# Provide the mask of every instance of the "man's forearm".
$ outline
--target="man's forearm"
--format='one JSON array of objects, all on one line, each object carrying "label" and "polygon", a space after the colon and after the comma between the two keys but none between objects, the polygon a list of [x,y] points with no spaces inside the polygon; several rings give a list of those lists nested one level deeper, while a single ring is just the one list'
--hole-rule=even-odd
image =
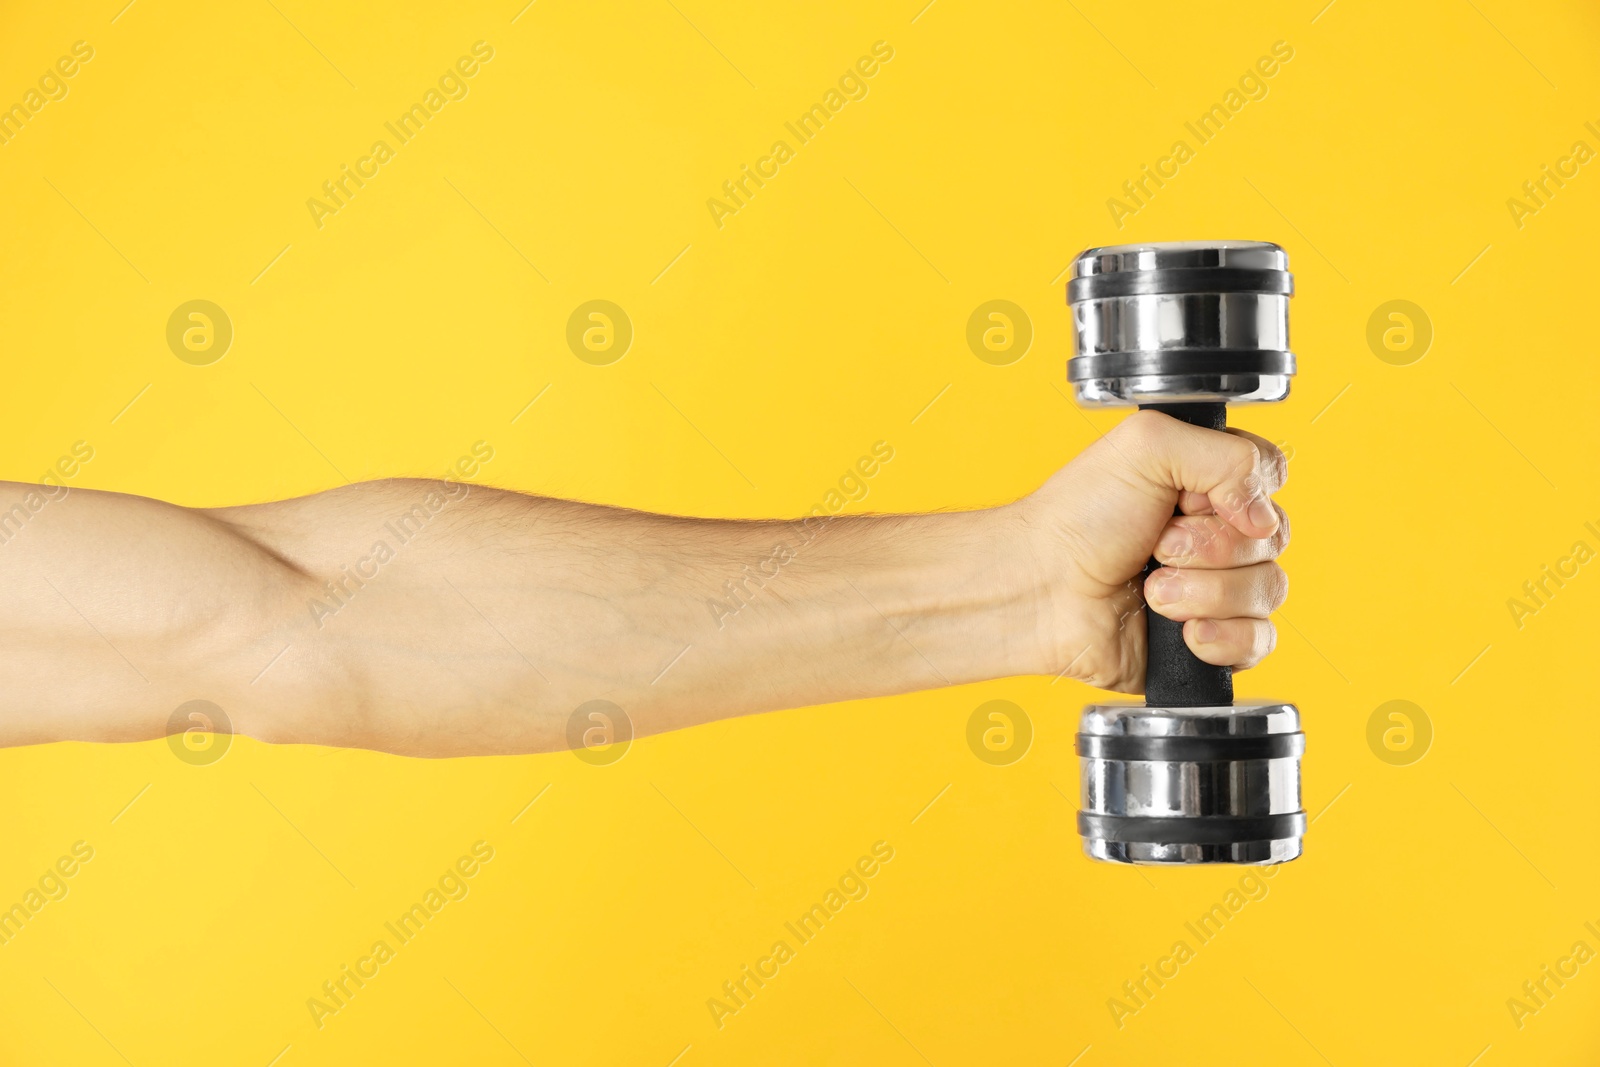
[{"label": "man's forearm", "polygon": [[833,518],[809,522],[733,522],[652,515],[450,483],[397,480],[356,485],[297,500],[214,510],[183,509],[140,498],[78,490],[51,504],[0,550],[0,575],[17,606],[4,659],[11,692],[36,692],[8,715],[5,739],[14,743],[72,737],[131,739],[158,736],[178,703],[202,697],[223,707],[239,731],[269,740],[358,746],[425,755],[536,751],[565,747],[568,715],[596,697],[623,707],[640,735],[752,711],[900,692],[1045,669],[1032,588],[1018,580],[1016,525],[1005,509],[942,515]]}]

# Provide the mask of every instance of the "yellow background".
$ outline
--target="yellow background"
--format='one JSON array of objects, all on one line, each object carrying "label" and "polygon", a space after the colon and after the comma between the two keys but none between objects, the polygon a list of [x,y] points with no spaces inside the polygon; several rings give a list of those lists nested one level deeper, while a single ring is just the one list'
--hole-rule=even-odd
[{"label": "yellow background", "polygon": [[[1593,310],[1600,165],[1590,164],[1519,230],[1505,202],[1600,122],[1600,14],[1584,3],[1317,1],[1162,8],[1108,3],[725,4],[704,0],[411,5],[104,3],[3,6],[0,102],[16,101],[78,39],[96,54],[0,154],[1,476],[32,481],[80,439],[96,452],[72,483],[206,505],[269,499],[376,476],[437,475],[480,438],[497,449],[480,480],[533,492],[699,515],[798,516],[880,438],[896,448],[861,507],[885,511],[984,506],[1022,495],[1122,416],[1080,412],[1066,399],[1064,269],[1081,247],[1115,241],[1250,236],[1284,243],[1296,275],[1294,397],[1235,419],[1291,447],[1292,589],[1278,651],[1239,691],[1298,702],[1306,722],[1307,850],[1119,1030],[1106,1004],[1240,880],[1241,869],[1135,870],[1088,863],[1074,833],[1076,714],[1094,691],[1032,678],[750,718],[641,741],[615,766],[588,767],[569,754],[434,762],[238,741],[219,763],[192,767],[166,745],[55,745],[0,753],[0,903],[9,904],[78,839],[96,855],[0,955],[0,1058],[17,1064],[668,1063],[995,1063],[1576,1064],[1600,1061],[1600,962],[1591,962],[1518,1030],[1505,1002],[1600,923],[1593,662],[1600,570],[1592,562],[1519,630],[1505,602],[1600,524]],[[470,888],[319,1031],[305,1003],[480,838],[497,850]],[[880,39],[896,51],[856,100],[719,231],[704,203]],[[747,1007],[717,1030],[705,1004],[879,839],[896,857]],[[321,230],[304,204],[480,39],[495,58]],[[1104,204],[1281,39],[1295,57],[1123,230]],[[226,358],[203,368],[178,361],[164,342],[172,309],[197,297],[223,306],[237,333]],[[567,315],[594,297],[624,306],[637,336],[620,363],[591,367],[565,347]],[[964,741],[971,710],[999,697],[1028,709],[1033,748],[1006,768],[980,763]],[[1024,359],[996,368],[967,349],[966,317],[997,297],[1026,308],[1036,335]],[[1393,367],[1367,347],[1367,318],[1391,298],[1417,302],[1436,330],[1424,359]],[[1420,762],[1392,767],[1367,747],[1368,716],[1392,698],[1423,707],[1436,735]]]}]

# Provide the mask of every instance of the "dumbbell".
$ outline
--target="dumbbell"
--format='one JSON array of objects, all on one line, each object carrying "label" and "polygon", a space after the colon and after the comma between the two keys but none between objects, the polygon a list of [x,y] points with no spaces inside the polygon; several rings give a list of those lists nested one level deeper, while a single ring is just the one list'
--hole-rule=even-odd
[{"label": "dumbbell", "polygon": [[[1148,655],[1144,704],[1094,704],[1083,710],[1076,741],[1081,777],[1079,828],[1087,855],[1097,860],[1135,864],[1280,863],[1300,856],[1306,821],[1300,798],[1300,758],[1305,748],[1298,710],[1287,703],[1234,703],[1231,669],[1204,664],[1184,644],[1181,625],[1146,608]],[[1214,430],[1226,427],[1226,404],[1285,400],[1297,363],[1288,348],[1288,302],[1294,288],[1286,252],[1276,244],[1248,240],[1138,244],[1092,248],[1077,256],[1066,292],[1074,323],[1074,354],[1066,366],[1077,398],[1085,406],[1139,406]]]}]

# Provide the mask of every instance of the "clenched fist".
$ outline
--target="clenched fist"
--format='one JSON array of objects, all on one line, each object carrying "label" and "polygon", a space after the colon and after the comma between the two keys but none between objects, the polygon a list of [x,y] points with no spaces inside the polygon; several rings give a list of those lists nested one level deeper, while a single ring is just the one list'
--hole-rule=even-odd
[{"label": "clenched fist", "polygon": [[[1053,476],[1043,487],[1009,508],[1026,533],[1022,540],[1039,575],[1043,653],[1054,670],[1095,686],[1128,693],[1142,692],[1146,658],[1144,608],[1183,623],[1186,645],[1204,662],[1241,669],[1256,665],[1275,645],[1275,630],[1269,615],[1285,601],[1288,579],[1276,561],[1287,545],[1289,528],[1286,514],[1270,498],[1286,480],[1286,462],[1281,450],[1260,437],[1238,430],[1218,431],[1192,426],[1155,411],[1141,411],[1128,418]],[[1162,565],[1140,583],[1146,563],[1152,556]]]}]

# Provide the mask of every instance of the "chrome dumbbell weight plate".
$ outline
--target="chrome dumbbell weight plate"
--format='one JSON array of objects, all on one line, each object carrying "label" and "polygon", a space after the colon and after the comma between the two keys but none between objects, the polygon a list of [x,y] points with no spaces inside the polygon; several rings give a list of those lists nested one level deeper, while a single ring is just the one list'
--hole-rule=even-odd
[{"label": "chrome dumbbell weight plate", "polygon": [[1221,863],[1271,864],[1298,857],[1307,819],[1300,805],[1300,757],[1305,748],[1297,708],[1288,704],[1239,705],[1208,708],[1166,708],[1137,705],[1090,705],[1082,715],[1077,742],[1081,771],[1079,827],[1089,857],[1116,862],[1163,864]]},{"label": "chrome dumbbell weight plate", "polygon": [[1288,345],[1288,302],[1294,288],[1285,251],[1273,243],[1248,241],[1218,241],[1112,246],[1087,250],[1077,258],[1067,292],[1075,327],[1075,354],[1067,370],[1080,404],[1116,406],[1173,402],[1273,402],[1286,398],[1296,366]]}]

